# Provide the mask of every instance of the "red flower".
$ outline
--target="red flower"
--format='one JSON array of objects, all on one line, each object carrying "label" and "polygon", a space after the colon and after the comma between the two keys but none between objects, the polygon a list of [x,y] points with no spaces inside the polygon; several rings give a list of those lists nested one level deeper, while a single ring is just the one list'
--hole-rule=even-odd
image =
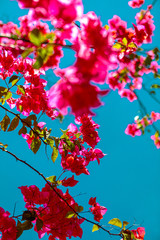
[{"label": "red flower", "polygon": [[137,230],[131,230],[133,233],[136,239],[144,240],[145,230],[145,228],[144,227],[141,227],[137,228]]}]

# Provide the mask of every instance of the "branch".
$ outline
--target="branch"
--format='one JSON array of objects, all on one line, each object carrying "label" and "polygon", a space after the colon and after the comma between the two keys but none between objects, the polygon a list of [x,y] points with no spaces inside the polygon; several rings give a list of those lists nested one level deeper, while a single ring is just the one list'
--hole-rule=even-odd
[{"label": "branch", "polygon": [[18,115],[20,114],[17,114],[8,109],[1,105],[0,106],[1,108],[8,112],[12,114],[18,118],[19,118],[20,121],[28,126],[30,129],[31,130],[38,136],[45,145],[48,145],[43,139],[30,125],[23,119]]},{"label": "branch", "polygon": [[13,157],[18,161],[26,165],[27,166],[39,175],[52,189],[59,198],[63,201],[64,201],[67,206],[80,218],[84,220],[89,223],[97,225],[98,227],[108,233],[109,235],[118,236],[122,237],[121,233],[117,234],[112,233],[108,230],[106,229],[102,226],[97,223],[86,218],[82,216],[77,212],[75,210],[67,201],[67,200],[62,197],[56,190],[49,181],[48,182],[42,173],[41,173],[35,168],[25,161],[19,158],[14,154],[6,149],[2,147],[0,147],[0,151],[1,150],[7,153]]},{"label": "branch", "polygon": [[[1,35],[0,34],[0,38],[5,38],[17,41],[19,40],[24,42],[31,43],[34,47],[34,45],[30,40],[22,38],[16,38],[11,36]],[[65,45],[57,43],[50,43],[46,41],[41,44],[48,44],[58,46],[60,46],[64,48],[69,48],[71,49],[73,45]],[[17,46],[13,45],[13,46],[11,45],[7,47],[13,47],[13,48],[17,47],[23,50],[29,49],[22,46],[18,46],[18,43]],[[0,44],[0,45],[5,46],[6,46],[5,44],[1,43]]]}]

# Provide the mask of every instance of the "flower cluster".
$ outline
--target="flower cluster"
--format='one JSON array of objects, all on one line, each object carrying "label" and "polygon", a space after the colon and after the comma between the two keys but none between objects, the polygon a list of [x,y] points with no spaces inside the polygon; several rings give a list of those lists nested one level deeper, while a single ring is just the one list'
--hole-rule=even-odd
[{"label": "flower cluster", "polygon": [[37,222],[38,219],[43,223],[40,229],[37,229],[38,224],[35,224],[34,229],[38,234],[39,238],[41,238],[46,234],[50,235],[48,239],[53,240],[57,238],[60,240],[66,240],[66,238],[77,237],[82,237],[82,230],[80,225],[85,220],[79,218],[75,216],[71,218],[67,218],[67,213],[72,210],[70,208],[66,203],[68,203],[76,212],[76,208],[78,205],[73,198],[69,193],[68,190],[64,193],[59,189],[55,188],[54,191],[47,183],[40,192],[39,188],[33,185],[28,187],[26,186],[19,187],[23,195],[27,210],[31,212],[34,211],[36,216],[32,220],[33,223]]},{"label": "flower cluster", "polygon": [[[88,175],[89,173],[88,169],[86,168],[91,161],[97,160],[99,164],[100,162],[100,158],[103,158],[105,154],[99,149],[95,149],[94,147],[96,146],[100,139],[98,135],[98,133],[95,129],[99,127],[88,115],[83,115],[83,116],[78,118],[76,121],[81,124],[79,132],[78,129],[74,124],[70,124],[66,133],[66,135],[61,136],[61,139],[59,147],[59,151],[61,155],[61,164],[64,170],[69,170],[77,175],[79,175],[83,173]],[[83,144],[86,142],[91,148],[86,149]]]},{"label": "flower cluster", "polygon": [[[131,124],[129,124],[125,130],[125,133],[130,136],[135,137],[136,135],[139,136],[142,134],[144,134],[144,131],[146,127],[153,124],[157,121],[160,120],[160,113],[155,113],[157,112],[152,111],[150,115],[145,116],[141,119],[138,118],[140,117],[135,117],[135,123]],[[157,148],[160,148],[160,141],[159,134],[157,131],[154,136],[153,134],[151,137],[151,139],[155,141],[154,142]]]},{"label": "flower cluster", "polygon": [[144,0],[133,0],[128,2],[129,6],[133,8],[137,8],[141,7],[144,3]]}]

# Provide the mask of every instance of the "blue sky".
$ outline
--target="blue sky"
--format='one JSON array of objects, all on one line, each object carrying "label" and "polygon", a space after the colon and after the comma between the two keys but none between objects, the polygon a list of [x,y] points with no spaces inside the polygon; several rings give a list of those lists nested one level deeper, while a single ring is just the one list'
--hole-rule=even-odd
[{"label": "blue sky", "polygon": [[[96,110],[96,116],[93,120],[101,126],[99,131],[101,140],[98,146],[107,154],[99,166],[94,161],[89,168],[90,176],[85,175],[78,177],[79,183],[76,188],[69,191],[74,195],[83,194],[75,198],[81,205],[85,205],[87,211],[87,203],[89,198],[97,196],[97,201],[108,209],[103,221],[104,226],[112,218],[116,217],[134,224],[140,224],[146,228],[146,235],[145,240],[160,240],[160,234],[159,222],[160,210],[159,204],[160,200],[160,181],[159,177],[160,165],[160,150],[157,150],[150,138],[150,134],[147,133],[143,136],[133,138],[124,134],[124,130],[129,123],[133,122],[134,117],[139,113],[139,106],[137,102],[130,103],[127,99],[121,99],[117,92],[116,91],[103,98],[104,106]],[[0,187],[1,191],[0,206],[12,213],[16,201],[16,212],[17,216],[23,210],[24,205],[22,197],[17,187],[24,185],[35,185],[42,187],[45,183],[29,169],[8,156],[4,153],[0,152],[1,168],[1,178]],[[36,167],[41,172],[46,176],[59,175],[61,170],[60,163],[60,159],[53,165],[51,161],[46,158],[45,154],[44,147],[35,155],[29,150],[26,143],[21,136],[16,133],[0,133],[0,142],[9,144],[9,150]],[[103,1],[97,0],[83,0],[85,13],[91,10],[101,17],[103,24],[107,24],[107,20],[118,14],[123,20],[127,21],[129,28],[134,21],[134,17],[137,11],[130,8],[126,0]],[[27,10],[20,10],[16,1],[1,0],[0,17],[4,22],[10,21],[17,22],[18,17],[26,14]],[[96,240],[109,239],[111,238],[103,231],[92,233],[92,226],[88,224],[83,224],[84,230],[83,240],[88,239]],[[66,129],[70,122],[74,120],[73,116],[66,116],[62,125],[56,121],[52,122],[45,118],[43,120],[47,121],[49,127],[52,127],[55,135],[60,134],[59,128]],[[152,46],[159,46],[159,31],[160,33],[159,15],[160,3],[158,2],[152,12],[155,18],[156,29]],[[152,110],[159,111],[159,106],[147,95],[142,90],[140,97],[147,108],[148,112]],[[73,56],[68,50],[64,52],[66,56],[62,62],[61,67],[65,67],[73,62]],[[19,239],[27,240],[28,238],[36,240],[38,238],[37,234],[32,231],[27,231]],[[53,85],[54,79],[50,72],[49,81],[49,85]],[[146,5],[152,2],[147,0]],[[144,84],[149,79],[144,79]],[[92,219],[92,215],[87,216]],[[42,239],[47,239],[47,236]]]}]

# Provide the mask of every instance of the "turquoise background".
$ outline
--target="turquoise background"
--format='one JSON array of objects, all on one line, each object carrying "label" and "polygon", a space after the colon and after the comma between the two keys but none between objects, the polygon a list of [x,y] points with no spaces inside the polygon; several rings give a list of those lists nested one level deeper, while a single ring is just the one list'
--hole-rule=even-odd
[{"label": "turquoise background", "polygon": [[[79,204],[85,206],[85,210],[89,208],[88,202],[88,198],[97,196],[97,200],[101,205],[106,206],[108,210],[102,222],[105,227],[110,219],[117,217],[124,221],[128,221],[131,225],[135,223],[134,230],[139,226],[144,226],[146,230],[145,240],[160,240],[160,225],[159,221],[160,211],[160,180],[159,176],[160,168],[160,151],[156,149],[148,132],[143,136],[133,138],[129,136],[125,135],[124,131],[127,125],[133,122],[134,117],[139,113],[140,108],[138,102],[131,103],[125,99],[121,99],[117,92],[113,92],[103,98],[104,106],[96,110],[96,116],[93,120],[101,125],[99,132],[101,140],[98,146],[107,154],[98,166],[96,161],[89,165],[90,176],[83,175],[76,178],[79,182],[76,188],[70,189],[70,193],[75,197]],[[22,195],[17,187],[25,185],[38,185],[40,188],[44,186],[43,180],[31,170],[3,152],[0,152],[1,169],[0,196],[0,206],[12,213],[16,202],[16,215],[20,214],[24,209],[24,204]],[[54,165],[46,158],[44,146],[42,146],[40,151],[35,155],[29,150],[26,143],[22,137],[17,135],[17,131],[9,133],[0,132],[0,142],[7,143],[9,146],[8,150],[14,153],[20,158],[27,161],[34,166],[47,177],[53,175],[60,175],[61,171],[60,162],[59,158]],[[129,7],[126,0],[103,1],[97,0],[83,0],[85,13],[91,10],[101,17],[103,24],[107,24],[107,21],[115,15],[119,15],[124,20],[128,22],[130,28],[135,21],[134,17],[137,11]],[[18,23],[17,18],[27,13],[27,10],[20,10],[16,1],[1,0],[0,17],[4,22],[11,21]],[[84,230],[83,240],[89,239],[94,240],[98,240],[110,239],[109,235],[103,231],[92,233],[92,225],[85,223],[82,226]],[[60,134],[59,127],[66,129],[70,122],[74,120],[73,116],[66,116],[62,125],[57,121],[50,121],[46,117],[41,120],[47,121],[48,127],[53,128],[53,134],[57,136]],[[156,28],[154,37],[152,47],[159,46],[160,21],[159,16],[160,2],[157,2],[152,12],[155,22]],[[154,102],[147,93],[140,91],[140,97],[150,114],[152,110],[159,111],[159,105]],[[61,63],[61,67],[66,67],[74,62],[73,54],[69,50],[65,50],[65,56]],[[22,240],[33,239],[38,239],[37,233],[32,230],[26,232],[18,239]],[[56,79],[51,70],[45,78],[49,81],[48,86],[52,86]],[[144,83],[149,85],[148,82],[152,81],[152,75],[148,78],[144,78]],[[89,218],[93,219],[91,214],[83,215]],[[1,119],[4,115],[4,112],[0,111]],[[145,5],[152,3],[148,0]],[[151,48],[150,44],[144,48]],[[111,239],[118,239],[115,236]],[[154,133],[153,128],[150,133]],[[47,235],[43,239],[47,239]]]}]

